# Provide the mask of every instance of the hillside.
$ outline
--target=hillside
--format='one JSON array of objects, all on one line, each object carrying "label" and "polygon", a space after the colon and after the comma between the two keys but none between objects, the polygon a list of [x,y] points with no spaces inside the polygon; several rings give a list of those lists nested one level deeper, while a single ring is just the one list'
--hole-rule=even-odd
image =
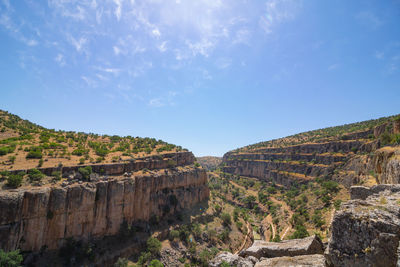
[{"label": "hillside", "polygon": [[[131,257],[141,251],[151,236],[157,236],[171,225],[181,225],[183,220],[177,219],[177,214],[191,213],[193,207],[207,203],[209,196],[206,171],[200,167],[192,153],[180,147],[152,138],[122,137],[50,130],[22,119],[8,112],[0,111],[0,215],[0,254],[11,251],[22,252],[25,266],[111,266],[121,257]],[[151,260],[157,256],[153,255],[147,259]]]},{"label": "hillside", "polygon": [[202,167],[209,171],[213,171],[214,170],[221,164],[222,160],[222,158],[220,157],[209,156],[206,156],[202,157],[197,157],[197,160]]},{"label": "hillside", "polygon": [[44,128],[5,111],[0,110],[0,170],[11,170],[28,169],[38,167],[54,167],[61,164],[64,166],[72,166],[82,164],[100,164],[122,162],[148,156],[183,151],[187,151],[181,147],[159,140],[152,138],[144,137],[146,138],[128,136],[124,137],[116,136],[101,135],[90,133],[59,131]]},{"label": "hillside", "polygon": [[371,164],[377,160],[377,155],[387,152],[388,148],[380,148],[387,146],[392,148],[394,154],[400,141],[400,116],[392,116],[383,118],[307,132],[283,138],[251,145],[226,153],[223,158],[224,171],[228,173],[270,180],[285,185],[296,183],[303,183],[319,177],[328,177],[341,182],[347,186],[358,183],[374,184],[379,183],[381,170],[380,166]]},{"label": "hillside", "polygon": [[[394,120],[399,118],[400,115],[394,115],[392,116],[348,124],[309,131],[281,138],[250,145],[234,150],[236,152],[248,152],[264,148],[285,147],[308,143],[321,143],[339,140],[362,139],[373,139],[372,135],[374,134],[373,129],[377,126],[386,124]],[[391,131],[391,125],[389,124],[388,131]]]}]

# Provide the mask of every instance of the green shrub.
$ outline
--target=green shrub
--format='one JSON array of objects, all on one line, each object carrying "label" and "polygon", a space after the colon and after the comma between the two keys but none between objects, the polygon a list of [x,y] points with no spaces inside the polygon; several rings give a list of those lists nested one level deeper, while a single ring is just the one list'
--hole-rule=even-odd
[{"label": "green shrub", "polygon": [[84,180],[88,180],[90,179],[90,175],[92,172],[92,167],[90,166],[85,166],[87,167],[82,167],[78,169],[78,171],[82,176]]},{"label": "green shrub", "polygon": [[146,245],[147,243],[147,248],[148,252],[149,252],[153,255],[158,255],[161,249],[161,243],[157,238],[151,237],[147,240]]},{"label": "green shrub", "polygon": [[295,230],[295,232],[290,236],[288,237],[291,239],[299,239],[304,238],[309,236],[309,234],[304,225],[296,225]]},{"label": "green shrub", "polygon": [[179,231],[175,230],[171,230],[169,233],[169,238],[172,242],[173,241],[179,238]]},{"label": "green shrub", "polygon": [[20,186],[22,182],[24,174],[25,173],[21,172],[18,174],[11,174],[7,176],[7,185],[11,187],[16,188]]},{"label": "green shrub", "polygon": [[28,171],[28,176],[31,182],[35,181],[37,182],[41,181],[41,180],[45,175],[38,170],[38,169],[35,168]]},{"label": "green shrub", "polygon": [[117,262],[112,266],[116,267],[128,267],[128,259],[124,258],[120,258],[122,257],[118,258]]},{"label": "green shrub", "polygon": [[61,180],[62,176],[62,175],[61,171],[53,171],[51,174],[51,176],[53,176],[55,180]]},{"label": "green shrub", "polygon": [[164,266],[159,260],[155,259],[151,261],[149,265],[149,267],[164,267]]},{"label": "green shrub", "polygon": [[0,250],[0,266],[9,267],[17,267],[21,266],[23,259],[22,255],[21,255],[19,250],[12,251],[10,252],[6,252],[1,249]]},{"label": "green shrub", "polygon": [[170,159],[170,160],[167,161],[167,166],[168,168],[172,168],[176,167],[177,164],[176,161]]},{"label": "green shrub", "polygon": [[231,265],[225,261],[222,261],[221,265],[220,263],[220,267],[231,267]]},{"label": "green shrub", "polygon": [[44,162],[43,159],[40,159],[38,163],[38,167],[42,167]]},{"label": "green shrub", "polygon": [[9,156],[8,159],[11,163],[12,164],[14,164],[16,159],[16,156]]},{"label": "green shrub", "polygon": [[221,214],[221,218],[222,220],[224,225],[227,226],[231,225],[231,217],[229,213],[223,213]]},{"label": "green shrub", "polygon": [[26,157],[28,159],[41,159],[43,155],[42,154],[41,150],[39,149],[35,149],[30,151],[29,151]]}]

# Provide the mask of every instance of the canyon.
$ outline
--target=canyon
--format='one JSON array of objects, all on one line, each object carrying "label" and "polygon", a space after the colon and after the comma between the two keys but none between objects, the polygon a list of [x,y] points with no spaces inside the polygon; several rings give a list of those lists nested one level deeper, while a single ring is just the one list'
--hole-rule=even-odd
[{"label": "canyon", "polygon": [[[0,247],[10,250],[20,248],[25,251],[38,251],[45,246],[49,249],[57,249],[62,246],[66,238],[73,238],[79,240],[88,240],[105,236],[117,234],[123,222],[130,225],[139,221],[149,221],[152,215],[162,219],[166,214],[189,208],[193,205],[208,198],[207,177],[205,170],[193,167],[194,158],[190,151],[168,155],[160,160],[137,161],[133,163],[92,166],[94,170],[103,169],[105,175],[91,181],[59,185],[45,186],[38,188],[9,190],[0,192]],[[149,173],[131,176],[125,172],[139,170],[145,167],[149,167]],[[167,169],[168,160],[175,160],[177,166]],[[74,172],[70,167],[62,173]]]}]

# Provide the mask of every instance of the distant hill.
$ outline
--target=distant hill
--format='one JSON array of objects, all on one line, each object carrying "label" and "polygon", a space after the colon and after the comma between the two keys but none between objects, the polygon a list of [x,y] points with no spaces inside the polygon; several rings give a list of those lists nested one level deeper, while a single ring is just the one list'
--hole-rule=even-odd
[{"label": "distant hill", "polygon": [[202,157],[197,157],[197,160],[202,167],[209,171],[213,171],[214,170],[221,164],[222,160],[222,158],[220,157],[209,156],[206,156]]},{"label": "distant hill", "polygon": [[372,131],[374,127],[387,123],[391,121],[395,118],[400,115],[393,115],[395,116],[384,117],[377,119],[370,120],[348,124],[309,131],[300,133],[282,138],[265,141],[250,145],[234,150],[236,152],[240,151],[242,152],[249,151],[261,148],[284,147],[308,143],[321,143],[336,140],[343,140],[351,138],[351,134],[359,132]]},{"label": "distant hill", "polygon": [[94,163],[110,163],[169,152],[183,151],[182,147],[152,138],[144,137],[97,135],[99,134],[68,131],[57,131],[52,129],[48,129],[27,120],[22,119],[18,116],[2,110],[0,110],[0,171],[4,170],[27,169],[37,167],[52,167],[60,165],[67,166]]}]

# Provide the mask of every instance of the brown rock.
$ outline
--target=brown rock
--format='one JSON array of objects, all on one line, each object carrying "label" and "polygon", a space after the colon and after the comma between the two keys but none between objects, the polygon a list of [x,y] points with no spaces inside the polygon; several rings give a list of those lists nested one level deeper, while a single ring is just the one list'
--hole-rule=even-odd
[{"label": "brown rock", "polygon": [[323,254],[323,245],[321,241],[316,235],[301,239],[286,240],[279,242],[275,242],[255,241],[251,247],[245,250],[241,251],[239,255],[242,257],[255,256],[258,260],[262,257],[270,258],[275,257],[290,256],[294,256],[312,254]]},{"label": "brown rock", "polygon": [[305,267],[309,266],[318,267],[323,267],[327,266],[326,264],[326,260],[324,256],[319,254],[316,254],[312,255],[305,255],[290,257],[284,256],[286,257],[278,257],[274,258],[264,259],[259,262],[255,264],[255,267]]},{"label": "brown rock", "polygon": [[[139,221],[148,221],[153,214],[162,218],[165,214],[164,207],[168,205],[170,209],[169,213],[188,208],[197,203],[208,198],[207,175],[203,169],[186,167],[182,171],[174,170],[162,175],[150,174],[130,178],[124,177],[116,177],[103,181],[52,187],[45,187],[30,190],[24,189],[5,191],[0,191],[0,247],[7,251],[19,248],[26,251],[39,251],[44,245],[51,249],[56,249],[63,245],[65,238],[72,237],[78,240],[83,240],[117,234],[123,221],[129,224]],[[171,205],[170,198],[174,194],[178,201],[176,206]]]},{"label": "brown rock", "polygon": [[393,266],[397,266],[398,254],[398,247],[400,239],[400,208],[398,201],[400,198],[399,185],[379,185],[370,189],[379,193],[368,196],[365,200],[355,199],[342,204],[340,211],[335,214],[331,228],[332,235],[327,249],[329,261],[335,266],[384,266],[388,267]]}]

